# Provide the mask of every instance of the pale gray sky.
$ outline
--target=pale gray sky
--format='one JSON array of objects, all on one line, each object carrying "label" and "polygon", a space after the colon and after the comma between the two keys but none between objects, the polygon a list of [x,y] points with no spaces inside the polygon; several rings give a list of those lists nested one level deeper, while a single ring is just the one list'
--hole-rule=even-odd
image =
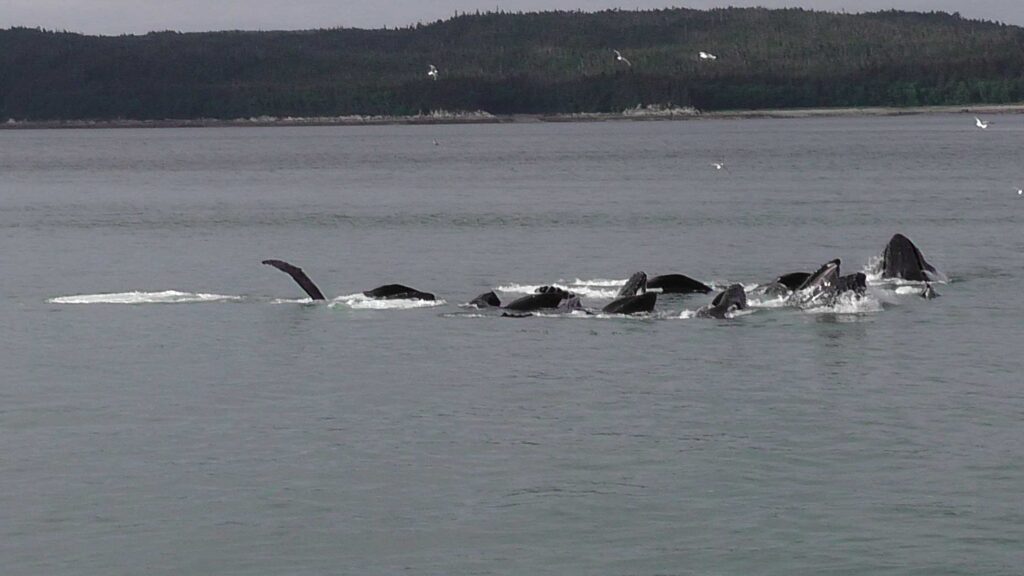
[{"label": "pale gray sky", "polygon": [[101,34],[143,33],[155,30],[199,31],[233,29],[257,30],[344,27],[378,28],[385,26],[402,26],[419,22],[425,23],[452,16],[455,11],[468,12],[477,10],[534,11],[556,9],[580,9],[591,11],[611,8],[642,9],[682,6],[697,8],[728,6],[804,7],[825,10],[856,12],[895,8],[907,10],[959,12],[966,17],[1000,21],[1024,26],[1024,0],[754,0],[694,0],[684,3],[665,0],[275,0],[0,0],[0,27],[23,26]]}]

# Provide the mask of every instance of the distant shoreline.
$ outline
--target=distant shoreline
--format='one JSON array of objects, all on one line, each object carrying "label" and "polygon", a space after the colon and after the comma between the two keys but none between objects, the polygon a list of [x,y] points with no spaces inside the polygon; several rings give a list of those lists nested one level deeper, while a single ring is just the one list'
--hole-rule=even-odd
[{"label": "distant shoreline", "polygon": [[870,117],[945,114],[1013,114],[1024,113],[1024,103],[1017,104],[907,107],[859,107],[788,109],[740,110],[704,112],[679,110],[645,110],[616,113],[540,114],[493,115],[485,112],[436,113],[412,116],[351,116],[302,118],[290,117],[266,117],[231,119],[100,120],[8,121],[0,123],[0,130],[154,128],[255,127],[312,126],[442,125],[455,124],[506,124],[580,122],[693,120],[710,119],[779,119],[833,117]]}]

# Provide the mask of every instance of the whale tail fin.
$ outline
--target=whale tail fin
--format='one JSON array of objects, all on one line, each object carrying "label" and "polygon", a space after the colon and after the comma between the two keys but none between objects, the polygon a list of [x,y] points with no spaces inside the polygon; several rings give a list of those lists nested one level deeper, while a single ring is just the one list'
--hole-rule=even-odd
[{"label": "whale tail fin", "polygon": [[618,297],[629,296],[633,296],[639,293],[645,293],[647,288],[647,277],[645,273],[641,271],[633,274],[626,282],[617,294]]},{"label": "whale tail fin", "polygon": [[282,260],[269,259],[261,261],[263,264],[272,266],[288,274],[309,296],[312,300],[324,300],[326,299],[322,293],[312,280],[306,275],[302,269]]}]

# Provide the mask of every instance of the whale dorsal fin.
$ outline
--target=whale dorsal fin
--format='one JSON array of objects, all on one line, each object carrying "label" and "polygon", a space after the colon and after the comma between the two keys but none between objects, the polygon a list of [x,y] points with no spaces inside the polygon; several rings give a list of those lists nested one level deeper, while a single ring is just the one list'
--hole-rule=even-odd
[{"label": "whale dorsal fin", "polygon": [[312,280],[306,275],[302,269],[286,262],[281,260],[270,259],[262,261],[263,264],[272,266],[290,275],[301,288],[314,300],[325,300],[325,297]]}]

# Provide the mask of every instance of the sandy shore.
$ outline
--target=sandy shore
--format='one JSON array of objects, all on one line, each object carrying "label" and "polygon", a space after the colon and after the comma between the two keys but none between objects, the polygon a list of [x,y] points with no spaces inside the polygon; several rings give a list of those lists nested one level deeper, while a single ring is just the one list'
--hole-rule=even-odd
[{"label": "sandy shore", "polygon": [[95,120],[33,121],[9,120],[0,124],[0,130],[23,129],[149,128],[315,126],[406,125],[510,123],[682,120],[757,118],[790,118],[915,115],[930,114],[974,114],[983,115],[1024,113],[1024,103],[1017,104],[916,107],[883,107],[743,110],[704,112],[689,110],[671,110],[627,111],[620,113],[599,113],[532,115],[528,114],[506,115],[492,115],[486,112],[446,113],[411,116],[354,116],[295,118],[263,117],[239,119]]}]

